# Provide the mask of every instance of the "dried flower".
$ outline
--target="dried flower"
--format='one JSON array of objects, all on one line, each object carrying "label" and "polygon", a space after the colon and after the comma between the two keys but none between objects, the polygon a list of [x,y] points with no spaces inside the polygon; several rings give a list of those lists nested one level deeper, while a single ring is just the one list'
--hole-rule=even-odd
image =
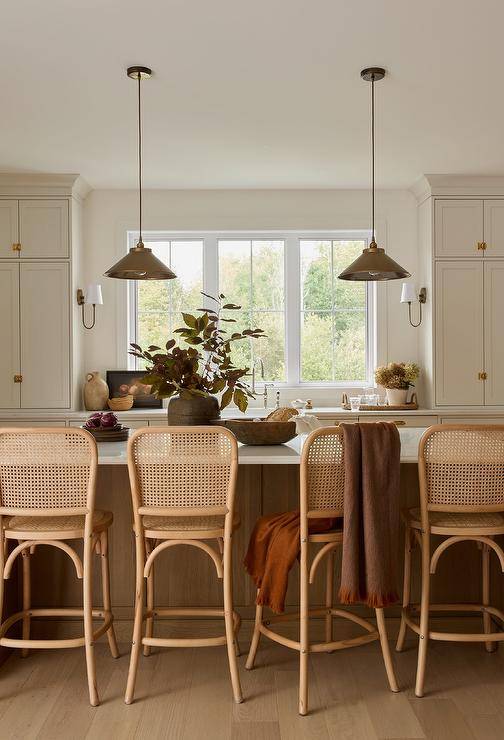
[{"label": "dried flower", "polygon": [[387,365],[377,367],[375,371],[375,383],[389,389],[407,389],[413,386],[420,373],[420,369],[418,365],[414,363],[400,363],[392,362]]}]

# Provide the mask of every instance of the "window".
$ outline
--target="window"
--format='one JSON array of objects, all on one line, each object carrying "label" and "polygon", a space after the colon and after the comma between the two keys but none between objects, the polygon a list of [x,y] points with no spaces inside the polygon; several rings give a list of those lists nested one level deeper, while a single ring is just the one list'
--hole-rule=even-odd
[{"label": "window", "polygon": [[265,371],[265,379],[269,381],[285,381],[285,322],[284,299],[284,240],[234,240],[218,239],[219,274],[219,290],[235,303],[242,306],[240,314],[232,311],[232,316],[237,319],[237,330],[248,328],[261,328],[267,333],[267,338],[236,344],[232,355],[234,364],[238,367],[249,366],[260,357]]},{"label": "window", "polygon": [[[357,386],[369,383],[374,365],[374,284],[340,281],[336,278],[343,268],[353,261],[368,243],[368,234],[361,232],[319,234],[279,233],[224,233],[175,234],[149,233],[144,235],[144,243],[177,274],[177,279],[165,282],[141,281],[129,283],[129,340],[146,347],[154,344],[162,347],[181,323],[181,311],[192,312],[209,301],[201,296],[201,290],[210,295],[225,294],[228,300],[241,306],[242,310],[231,315],[238,322],[227,326],[239,329],[250,327],[263,329],[268,337],[253,342],[243,341],[234,346],[234,364],[251,367],[260,358],[264,364],[265,380],[294,386],[299,384]],[[129,245],[135,243],[137,234],[128,233]],[[134,358],[130,358],[130,367],[136,367]]]},{"label": "window", "polygon": [[[301,276],[301,380],[309,382],[325,382],[366,381],[366,284],[362,282],[353,282],[338,280],[339,273],[357,258],[367,244],[364,240],[309,240],[301,239],[300,244]],[[325,348],[319,352],[313,352],[314,347]]]}]

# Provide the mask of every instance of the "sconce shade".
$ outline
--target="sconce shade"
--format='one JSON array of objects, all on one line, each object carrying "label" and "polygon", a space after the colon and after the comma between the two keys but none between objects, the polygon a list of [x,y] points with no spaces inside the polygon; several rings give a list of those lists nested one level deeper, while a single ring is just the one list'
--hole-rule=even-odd
[{"label": "sconce shade", "polygon": [[410,282],[406,282],[402,284],[402,289],[400,303],[407,303],[414,302],[418,301],[418,296],[415,284]]},{"label": "sconce shade", "polygon": [[100,284],[89,284],[86,289],[84,299],[85,304],[103,305],[102,289]]},{"label": "sconce shade", "polygon": [[337,278],[350,281],[381,281],[411,277],[409,273],[390,257],[386,254],[384,249],[376,246],[374,240],[367,249],[366,247],[360,256],[343,271]]},{"label": "sconce shade", "polygon": [[174,272],[153,254],[151,249],[139,244],[131,248],[128,254],[111,267],[105,274],[107,277],[131,280],[165,280],[177,278]]}]

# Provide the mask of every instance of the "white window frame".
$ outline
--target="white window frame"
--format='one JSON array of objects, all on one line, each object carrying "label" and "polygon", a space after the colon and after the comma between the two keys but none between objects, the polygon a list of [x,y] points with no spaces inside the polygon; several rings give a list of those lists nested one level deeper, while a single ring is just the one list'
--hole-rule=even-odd
[{"label": "white window frame", "polygon": [[[301,295],[300,242],[304,240],[362,240],[369,244],[370,232],[366,230],[348,230],[300,231],[296,230],[266,231],[249,230],[245,231],[224,231],[143,231],[144,242],[169,240],[174,241],[203,240],[203,291],[211,295],[219,295],[218,274],[218,242],[226,240],[280,240],[284,242],[284,266],[285,296],[284,311],[286,380],[282,382],[276,381],[275,386],[287,388],[362,388],[364,384],[374,385],[373,374],[377,358],[377,291],[375,282],[366,282],[366,379],[359,381],[325,381],[309,382],[300,380],[301,320]],[[137,281],[128,281],[128,312],[127,343],[136,342],[138,325],[137,314]],[[138,238],[138,232],[127,231],[127,248],[135,245]],[[128,369],[135,369],[135,359],[128,354]]]}]

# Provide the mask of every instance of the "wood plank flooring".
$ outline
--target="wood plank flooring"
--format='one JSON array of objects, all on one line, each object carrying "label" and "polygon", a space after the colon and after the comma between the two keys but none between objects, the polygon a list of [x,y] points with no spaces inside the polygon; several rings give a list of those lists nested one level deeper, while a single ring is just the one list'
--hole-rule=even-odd
[{"label": "wood plank flooring", "polygon": [[[297,713],[298,667],[297,654],[262,638],[255,668],[251,673],[244,669],[245,655],[239,659],[245,703],[233,704],[225,648],[154,650],[150,658],[140,658],[136,700],[130,707],[123,704],[129,646],[121,644],[121,658],[113,660],[104,641],[97,645],[97,670],[101,707],[93,708],[88,705],[84,650],[37,651],[24,660],[15,652],[0,668],[0,739],[12,738],[57,740],[102,739],[237,740],[328,740],[373,740],[426,738],[455,740],[504,738],[504,649],[489,655],[480,644],[431,643],[425,697],[417,700],[413,691],[417,649],[413,640],[405,652],[394,657],[402,693],[389,693],[378,643],[331,654],[315,654],[310,657],[310,715],[302,718]],[[241,637],[242,649],[247,649],[251,626],[245,624]],[[390,634],[395,636],[396,620],[391,620]]]}]

